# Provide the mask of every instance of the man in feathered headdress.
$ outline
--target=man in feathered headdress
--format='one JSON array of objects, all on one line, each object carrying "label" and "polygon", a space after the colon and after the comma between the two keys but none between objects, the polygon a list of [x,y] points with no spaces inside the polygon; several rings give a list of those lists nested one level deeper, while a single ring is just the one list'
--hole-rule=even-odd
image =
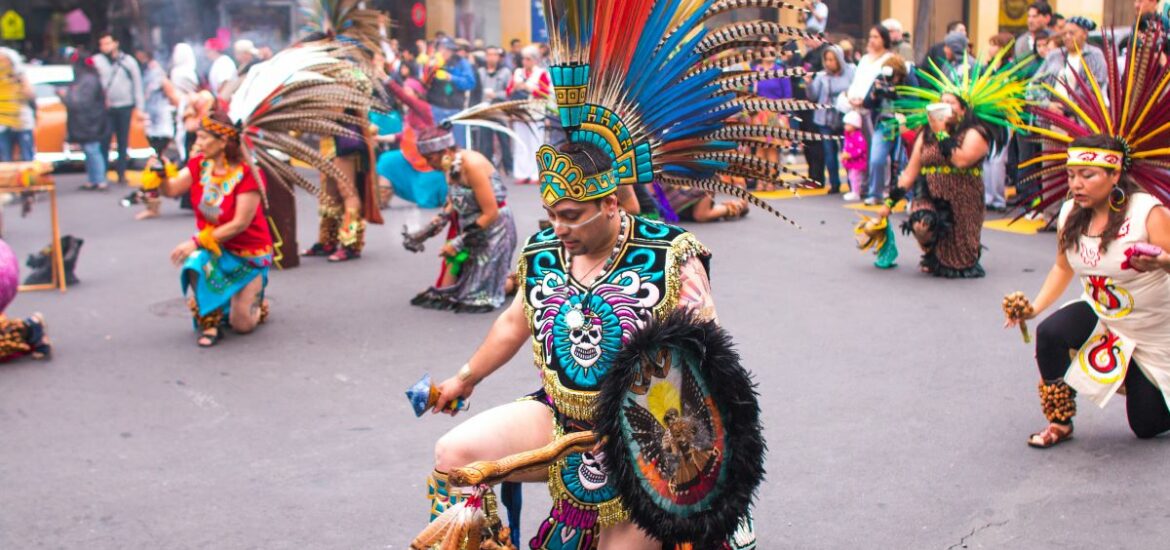
[{"label": "man in feathered headdress", "polygon": [[[710,251],[686,230],[626,214],[618,205],[619,186],[663,182],[677,186],[730,193],[778,216],[777,212],[739,188],[722,184],[721,175],[777,180],[786,169],[776,163],[736,152],[740,144],[779,148],[778,141],[818,137],[787,128],[727,122],[743,112],[783,112],[813,108],[807,101],[761,99],[751,91],[759,80],[802,75],[802,70],[726,71],[722,68],[758,60],[762,37],[795,39],[809,36],[805,31],[763,21],[747,21],[712,29],[704,25],[711,17],[738,9],[741,3],[566,0],[547,0],[545,6],[553,56],[551,76],[568,142],[560,147],[544,145],[536,152],[541,199],[551,227],[529,238],[520,256],[518,297],[496,321],[482,346],[457,373],[439,385],[435,411],[471,395],[476,385],[530,344],[544,387],[529,398],[480,413],[438,440],[435,467],[428,484],[433,518],[467,497],[448,482],[447,472],[476,460],[493,460],[538,448],[560,435],[624,425],[597,404],[602,386],[619,372],[632,376],[654,345],[679,344],[686,327],[693,323],[711,328],[716,315],[708,278]],[[590,452],[569,452],[546,469],[519,476],[512,481],[548,481],[555,505],[527,547],[544,549],[649,548],[691,542],[698,548],[746,548],[754,545],[748,509],[763,461],[763,443],[754,420],[755,402],[731,417],[704,392],[716,382],[673,384],[666,379],[688,369],[681,355],[676,364],[647,369],[637,389],[649,402],[633,398],[626,410],[634,439],[610,438]],[[752,390],[735,377],[718,378],[723,387],[749,399]],[[639,486],[652,487],[658,496],[623,497]],[[734,360],[724,357],[719,367],[742,372]],[[716,343],[694,335],[704,350],[717,349]],[[762,1],[752,4],[798,9],[783,2]],[[726,448],[728,433],[745,438]],[[618,359],[623,348],[630,352],[625,363]],[[416,540],[416,548],[434,543]]]}]

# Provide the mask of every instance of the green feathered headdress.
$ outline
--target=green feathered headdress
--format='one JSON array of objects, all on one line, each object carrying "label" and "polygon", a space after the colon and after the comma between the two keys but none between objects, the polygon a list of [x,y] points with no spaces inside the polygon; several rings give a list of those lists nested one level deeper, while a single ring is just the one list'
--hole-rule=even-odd
[{"label": "green feathered headdress", "polygon": [[927,68],[920,68],[916,70],[923,87],[897,86],[898,98],[894,103],[894,113],[905,117],[905,126],[915,129],[929,125],[926,107],[931,104],[940,102],[943,94],[951,94],[962,100],[977,119],[992,125],[1002,127],[1019,127],[1025,124],[1022,118],[1026,105],[1025,94],[1030,75],[1035,71],[1034,55],[1010,63],[1001,67],[1006,54],[1012,51],[1013,43],[1005,46],[987,64],[966,56],[963,63],[956,67],[947,62],[941,68],[931,59]]}]

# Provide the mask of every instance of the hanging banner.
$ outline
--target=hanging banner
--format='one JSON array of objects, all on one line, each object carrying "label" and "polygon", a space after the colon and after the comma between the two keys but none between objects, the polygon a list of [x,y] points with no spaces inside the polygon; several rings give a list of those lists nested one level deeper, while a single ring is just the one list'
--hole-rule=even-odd
[{"label": "hanging banner", "polygon": [[534,43],[548,43],[549,39],[544,15],[543,0],[532,0],[531,5],[531,41]]}]

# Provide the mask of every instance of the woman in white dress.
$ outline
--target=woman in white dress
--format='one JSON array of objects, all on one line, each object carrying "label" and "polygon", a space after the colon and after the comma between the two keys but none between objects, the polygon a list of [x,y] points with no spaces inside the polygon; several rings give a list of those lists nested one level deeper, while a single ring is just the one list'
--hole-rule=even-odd
[{"label": "woman in white dress", "polygon": [[[1170,269],[1170,212],[1158,199],[1142,190],[1128,172],[1132,161],[1122,141],[1109,136],[1093,135],[1074,140],[1069,146],[1067,163],[1069,194],[1061,209],[1059,220],[1059,248],[1056,261],[1033,304],[1034,318],[1055,304],[1075,277],[1084,289],[1079,299],[1058,309],[1040,324],[1037,331],[1036,358],[1041,374],[1040,395],[1048,426],[1027,441],[1033,447],[1048,448],[1071,437],[1078,393],[1103,407],[1116,393],[1125,395],[1129,426],[1138,438],[1151,438],[1170,429]],[[1013,326],[1018,322],[1010,318],[1005,325]]]}]

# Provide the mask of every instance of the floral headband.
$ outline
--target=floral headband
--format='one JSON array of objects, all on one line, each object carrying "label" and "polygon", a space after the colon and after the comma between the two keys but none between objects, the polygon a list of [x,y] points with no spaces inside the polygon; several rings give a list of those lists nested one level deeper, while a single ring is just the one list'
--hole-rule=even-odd
[{"label": "floral headband", "polygon": [[217,121],[206,115],[202,120],[201,124],[201,128],[206,131],[225,141],[235,139],[239,137],[239,129],[231,125]]}]

